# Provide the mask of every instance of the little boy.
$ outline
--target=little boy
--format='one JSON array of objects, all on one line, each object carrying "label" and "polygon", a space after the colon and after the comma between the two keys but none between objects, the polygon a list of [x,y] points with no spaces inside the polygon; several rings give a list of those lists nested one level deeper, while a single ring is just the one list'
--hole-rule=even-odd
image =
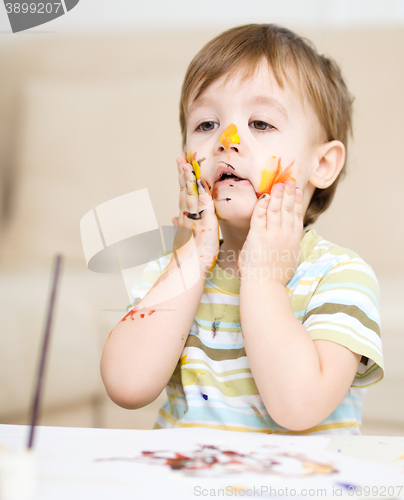
[{"label": "little boy", "polygon": [[[160,410],[154,428],[201,427],[239,431],[285,433],[360,434],[362,400],[368,386],[382,380],[383,368],[378,309],[378,285],[372,269],[356,254],[322,239],[315,231],[306,229],[330,204],[343,171],[351,122],[351,98],[336,63],[317,54],[306,41],[284,28],[273,25],[250,25],[230,29],[207,44],[190,63],[182,89],[180,116],[184,148],[191,154],[177,159],[180,189],[180,214],[172,221],[179,228],[188,228],[193,237],[180,243],[177,237],[174,252],[148,264],[141,284],[132,291],[138,302],[113,330],[102,353],[101,372],[109,397],[124,408],[139,408],[155,401],[166,385],[168,398]],[[185,293],[176,293],[184,282],[192,283]],[[223,238],[219,240],[219,224]]]}]

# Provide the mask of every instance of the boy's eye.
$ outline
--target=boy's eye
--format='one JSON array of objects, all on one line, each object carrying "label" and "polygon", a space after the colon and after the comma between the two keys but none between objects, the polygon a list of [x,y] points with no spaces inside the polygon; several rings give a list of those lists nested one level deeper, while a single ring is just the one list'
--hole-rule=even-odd
[{"label": "boy's eye", "polygon": [[251,122],[251,126],[252,125],[254,129],[263,131],[264,130],[270,130],[275,128],[271,125],[263,121],[259,120],[254,120],[256,121]]},{"label": "boy's eye", "polygon": [[214,130],[214,129],[218,127],[218,124],[214,122],[202,122],[197,128],[197,130],[208,131]]}]

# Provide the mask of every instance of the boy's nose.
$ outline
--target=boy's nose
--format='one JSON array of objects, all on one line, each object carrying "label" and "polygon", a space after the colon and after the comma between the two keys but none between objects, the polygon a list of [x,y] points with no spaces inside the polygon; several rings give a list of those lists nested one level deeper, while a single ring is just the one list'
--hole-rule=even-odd
[{"label": "boy's nose", "polygon": [[237,128],[235,124],[231,123],[225,130],[220,137],[218,147],[222,152],[225,148],[229,151],[232,150],[236,152],[240,152],[240,138],[238,134]]}]

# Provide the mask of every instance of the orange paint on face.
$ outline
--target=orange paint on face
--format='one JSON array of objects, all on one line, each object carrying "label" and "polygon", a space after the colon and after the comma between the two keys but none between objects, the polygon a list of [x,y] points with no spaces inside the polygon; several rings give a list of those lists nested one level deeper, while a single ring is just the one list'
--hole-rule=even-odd
[{"label": "orange paint on face", "polygon": [[[281,160],[279,157],[275,170],[269,170],[267,166],[261,171],[261,180],[259,186],[258,191],[256,195],[258,199],[264,192],[270,194],[272,188],[274,184],[278,182],[283,183],[289,179],[294,179],[291,175],[291,169],[293,165],[294,161],[283,171],[281,164]],[[271,163],[272,159],[274,159],[277,157],[272,157],[267,164]]]},{"label": "orange paint on face", "polygon": [[236,144],[240,144],[240,137],[239,139],[237,128],[235,124],[230,124],[224,132],[220,138],[220,142],[223,144],[226,149],[229,149],[230,145],[236,143]]}]

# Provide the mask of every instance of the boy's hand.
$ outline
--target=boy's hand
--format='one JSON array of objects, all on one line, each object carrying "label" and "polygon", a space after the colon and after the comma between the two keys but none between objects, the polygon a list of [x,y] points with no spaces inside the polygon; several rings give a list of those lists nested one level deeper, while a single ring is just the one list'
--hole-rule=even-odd
[{"label": "boy's hand", "polygon": [[289,179],[282,183],[276,183],[272,188],[270,195],[266,194],[260,197],[255,206],[251,220],[249,233],[238,258],[238,270],[240,278],[253,277],[260,280],[274,279],[285,286],[293,276],[299,261],[301,249],[300,244],[303,228],[302,205],[302,191],[297,187],[295,179]]},{"label": "boy's hand", "polygon": [[[202,178],[197,182],[195,174],[192,167],[184,157],[178,157],[177,162],[179,175],[180,193],[179,206],[180,210],[179,217],[175,217],[171,220],[175,226],[180,226],[185,227],[191,230],[194,237],[200,263],[203,272],[207,273],[215,266],[219,251],[219,227],[213,200],[207,183]],[[184,243],[179,236],[174,244],[174,249],[179,249]]]}]

